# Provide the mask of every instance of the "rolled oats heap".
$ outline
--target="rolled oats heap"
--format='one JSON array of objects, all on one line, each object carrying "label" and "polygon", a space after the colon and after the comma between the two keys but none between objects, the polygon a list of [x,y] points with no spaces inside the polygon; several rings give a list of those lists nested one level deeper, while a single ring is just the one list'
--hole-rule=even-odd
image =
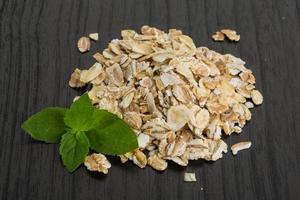
[{"label": "rolled oats heap", "polygon": [[[169,160],[183,166],[187,166],[190,160],[202,159],[215,161],[222,157],[227,151],[227,145],[222,139],[222,135],[240,134],[244,126],[251,118],[251,108],[262,103],[263,97],[259,91],[255,89],[255,78],[251,70],[246,68],[244,61],[229,54],[222,55],[205,47],[196,47],[192,39],[179,30],[171,29],[166,33],[154,27],[143,26],[140,34],[132,30],[125,30],[121,32],[122,39],[113,39],[102,53],[97,53],[93,55],[97,62],[87,70],[75,69],[68,84],[72,87],[81,87],[90,83],[92,87],[88,93],[90,98],[96,107],[114,113],[127,122],[135,130],[140,148],[119,157],[123,163],[131,159],[137,166],[143,168],[148,165],[157,170],[166,170]],[[107,172],[95,165],[92,169]]]}]

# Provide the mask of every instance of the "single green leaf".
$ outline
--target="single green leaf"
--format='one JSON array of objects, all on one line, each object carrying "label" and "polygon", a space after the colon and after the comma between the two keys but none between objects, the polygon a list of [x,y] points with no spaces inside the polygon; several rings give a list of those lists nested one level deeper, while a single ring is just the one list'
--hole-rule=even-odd
[{"label": "single green leaf", "polygon": [[120,155],[133,150],[138,147],[136,136],[132,129],[129,126],[129,125],[115,115],[107,111],[103,110],[96,110],[96,116],[100,119],[97,124],[90,130],[86,132],[87,137],[88,137],[90,142],[91,148],[99,152],[109,155]]},{"label": "single green leaf", "polygon": [[93,125],[95,123],[95,119],[94,112],[95,109],[91,102],[87,93],[85,93],[76,101],[72,104],[70,108],[66,113],[64,120],[65,124],[74,130],[79,131],[86,131],[90,129]]},{"label": "single green leaf", "polygon": [[68,109],[55,107],[51,107],[49,108],[43,109],[43,110],[37,113],[32,116],[21,125],[22,129],[32,136],[34,139],[42,141],[49,143],[59,143],[62,135],[65,133],[66,126],[64,122],[64,117],[67,110]]},{"label": "single green leaf", "polygon": [[74,171],[82,164],[89,151],[89,141],[87,137],[84,132],[78,132],[70,131],[68,132],[62,136],[62,138],[59,151],[62,158],[62,160],[69,172],[73,172]]}]

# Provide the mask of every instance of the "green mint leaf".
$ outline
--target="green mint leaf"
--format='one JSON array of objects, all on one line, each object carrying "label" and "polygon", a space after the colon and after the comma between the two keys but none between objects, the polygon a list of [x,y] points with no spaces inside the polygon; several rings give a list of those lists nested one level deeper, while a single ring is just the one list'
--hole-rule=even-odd
[{"label": "green mint leaf", "polygon": [[72,172],[76,170],[83,162],[89,151],[89,141],[87,137],[84,132],[78,132],[70,131],[68,132],[62,136],[62,138],[59,151],[62,158],[63,164],[65,165],[69,172]]},{"label": "green mint leaf", "polygon": [[115,115],[107,111],[103,110],[95,110],[96,116],[100,119],[96,125],[93,128],[86,132],[87,137],[88,137],[90,142],[91,148],[99,152],[109,155],[120,155],[136,149],[138,145],[135,133],[133,131],[126,122],[119,118]]},{"label": "green mint leaf", "polygon": [[65,133],[66,126],[64,122],[64,117],[67,110],[68,109],[55,107],[52,107],[44,109],[43,110],[37,113],[32,116],[22,124],[21,128],[35,139],[41,141],[43,141],[49,143],[59,143],[62,135]]},{"label": "green mint leaf", "polygon": [[90,129],[93,125],[95,123],[95,119],[94,112],[95,109],[91,102],[87,93],[85,93],[76,101],[72,104],[70,108],[66,113],[64,120],[65,124],[74,130],[79,131],[86,131]]}]

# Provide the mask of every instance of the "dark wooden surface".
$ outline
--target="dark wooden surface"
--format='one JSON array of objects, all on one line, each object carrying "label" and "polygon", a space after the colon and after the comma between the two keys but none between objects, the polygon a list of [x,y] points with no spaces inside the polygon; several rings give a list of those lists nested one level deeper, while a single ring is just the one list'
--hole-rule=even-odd
[{"label": "dark wooden surface", "polygon": [[[95,0],[0,0],[0,151],[0,199],[18,200],[105,199],[149,200],[158,199],[183,199],[226,200],[287,199],[300,199],[300,42],[300,0],[194,0],[147,0],[109,0],[105,1]],[[20,124],[30,115],[47,106],[68,106],[79,92],[68,87],[68,79],[75,67],[87,68],[94,62],[90,55],[97,50],[102,50],[109,41],[120,36],[120,30],[126,28],[139,29],[144,23],[164,29],[177,28],[192,36],[198,46],[206,46],[220,52],[233,54],[244,59],[257,78],[257,86],[262,92],[265,98],[264,104],[254,109],[252,119],[241,135],[234,135],[226,140],[230,145],[238,141],[251,140],[254,146],[248,151],[244,151],[234,157],[229,153],[222,159],[214,163],[195,161],[185,169],[171,164],[167,171],[160,173],[148,168],[142,170],[131,164],[123,165],[117,160],[111,158],[113,165],[107,176],[88,173],[83,166],[70,175],[61,164],[57,145],[48,145],[34,141],[20,129]],[[210,39],[213,32],[222,27],[228,27],[238,30],[242,40],[238,43],[215,43]],[[75,47],[78,37],[91,32],[100,32],[100,42],[93,44],[91,52],[81,56]],[[183,183],[183,175],[185,171],[196,172],[198,183]]]}]

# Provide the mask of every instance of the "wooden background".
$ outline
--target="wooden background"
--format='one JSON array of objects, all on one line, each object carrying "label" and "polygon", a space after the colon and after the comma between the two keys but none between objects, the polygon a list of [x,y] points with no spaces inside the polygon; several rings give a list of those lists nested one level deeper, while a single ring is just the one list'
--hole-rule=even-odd
[{"label": "wooden background", "polygon": [[[0,144],[0,199],[21,200],[100,199],[128,200],[179,199],[229,200],[284,199],[300,199],[300,50],[300,0],[294,0],[169,0],[103,0],[0,0]],[[185,168],[171,164],[167,171],[160,173],[148,168],[142,170],[131,164],[121,165],[118,159],[111,158],[113,165],[107,176],[90,173],[82,166],[75,173],[69,174],[60,161],[57,145],[49,145],[34,141],[20,129],[20,124],[30,115],[47,106],[69,106],[73,97],[81,93],[68,87],[68,80],[75,67],[88,68],[94,61],[91,57],[92,53],[105,47],[110,40],[120,36],[120,30],[127,28],[138,29],[145,24],[151,25],[164,29],[177,28],[192,36],[197,46],[205,46],[220,52],[233,54],[244,59],[257,78],[257,86],[262,92],[265,98],[264,104],[254,109],[252,119],[241,135],[234,135],[226,140],[229,144],[250,139],[254,146],[248,151],[244,151],[234,157],[229,153],[222,159],[214,163],[197,161]],[[237,43],[216,43],[211,40],[212,33],[223,27],[235,28],[241,35],[241,41]],[[93,43],[91,52],[81,55],[76,48],[76,42],[79,37],[90,32],[100,32],[100,42]],[[183,183],[183,175],[185,171],[196,173],[198,181],[194,183]]]}]

